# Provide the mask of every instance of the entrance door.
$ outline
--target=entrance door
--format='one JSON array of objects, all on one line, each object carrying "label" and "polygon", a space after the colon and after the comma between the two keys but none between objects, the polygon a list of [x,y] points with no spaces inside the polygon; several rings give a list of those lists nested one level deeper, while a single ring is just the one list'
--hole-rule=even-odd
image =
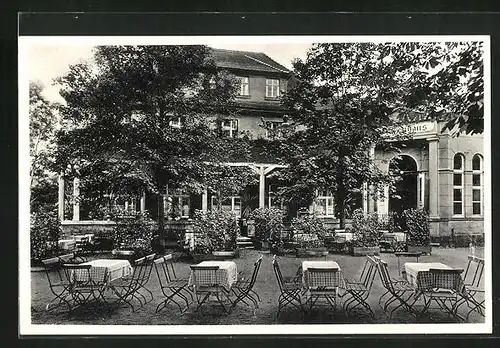
[{"label": "entrance door", "polygon": [[389,172],[395,180],[395,186],[389,195],[389,211],[400,214],[405,210],[411,208],[417,208],[417,165],[415,161],[411,156],[406,155],[402,155],[392,158],[389,165]]}]

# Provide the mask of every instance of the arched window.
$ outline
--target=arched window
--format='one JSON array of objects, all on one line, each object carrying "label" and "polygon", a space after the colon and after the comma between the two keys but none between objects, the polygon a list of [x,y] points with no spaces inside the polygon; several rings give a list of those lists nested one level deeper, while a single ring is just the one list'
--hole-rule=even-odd
[{"label": "arched window", "polygon": [[482,202],[483,202],[482,198],[483,174],[483,167],[482,158],[480,154],[475,154],[472,159],[472,206],[474,215],[481,215],[483,210]]},{"label": "arched window", "polygon": [[464,188],[464,156],[461,154],[455,154],[453,161],[453,215],[464,215],[464,206],[463,208],[464,202],[463,196]]}]

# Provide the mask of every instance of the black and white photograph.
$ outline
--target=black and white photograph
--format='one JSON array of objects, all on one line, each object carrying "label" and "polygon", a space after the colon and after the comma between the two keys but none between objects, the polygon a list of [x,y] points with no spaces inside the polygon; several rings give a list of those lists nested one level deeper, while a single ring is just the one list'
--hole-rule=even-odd
[{"label": "black and white photograph", "polygon": [[106,334],[210,334],[271,334],[492,333],[490,37],[486,36],[317,36],[163,36],[149,37],[19,36],[19,182],[20,219],[19,223],[20,333],[41,335]]}]

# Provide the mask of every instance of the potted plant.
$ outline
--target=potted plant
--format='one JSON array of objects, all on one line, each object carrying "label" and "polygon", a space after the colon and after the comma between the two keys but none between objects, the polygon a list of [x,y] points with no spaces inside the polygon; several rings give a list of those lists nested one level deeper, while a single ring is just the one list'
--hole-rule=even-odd
[{"label": "potted plant", "polygon": [[352,223],[351,221],[352,226],[353,238],[350,244],[350,252],[353,256],[376,255],[380,254],[380,248],[379,244],[380,240],[380,233],[379,235],[380,223],[377,214],[375,213],[364,214],[363,209],[357,209],[353,212]]},{"label": "potted plant", "polygon": [[57,211],[45,209],[40,209],[37,211],[31,213],[30,230],[30,241],[31,263],[34,266],[42,266],[41,260],[51,256],[55,256],[58,252],[58,248],[57,246],[58,240],[61,234],[61,230],[57,216]]},{"label": "potted plant", "polygon": [[113,231],[113,244],[115,247],[115,254],[122,254],[132,258],[139,258],[152,253],[154,222],[145,214],[138,214],[138,215],[117,220],[117,224]]},{"label": "potted plant", "polygon": [[258,250],[262,249],[267,250],[271,243],[275,243],[277,240],[277,236],[280,235],[283,225],[283,210],[276,208],[267,208],[261,207],[256,209],[250,214],[250,218],[254,223],[255,234],[254,235],[254,247]]},{"label": "potted plant", "polygon": [[312,256],[324,256],[328,254],[328,250],[325,246],[325,242],[327,231],[322,221],[316,215],[305,215],[300,217],[292,219],[291,225],[294,235],[299,246],[296,250],[297,254],[297,257]]},{"label": "potted plant", "polygon": [[407,252],[419,252],[429,254],[431,253],[430,234],[430,230],[429,226],[428,215],[421,209],[408,209],[403,211],[403,215],[405,227],[407,231]]}]

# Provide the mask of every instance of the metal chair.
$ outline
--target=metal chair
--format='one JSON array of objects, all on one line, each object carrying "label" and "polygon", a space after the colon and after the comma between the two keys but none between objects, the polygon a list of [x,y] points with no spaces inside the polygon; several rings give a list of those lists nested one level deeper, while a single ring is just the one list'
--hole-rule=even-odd
[{"label": "metal chair", "polygon": [[223,294],[230,303],[232,302],[229,296],[229,291],[221,283],[219,272],[219,266],[190,265],[194,296],[198,304],[196,310],[197,312],[201,307],[211,296],[215,296],[218,302],[221,306],[226,314],[230,312],[229,311],[224,304],[222,297]]},{"label": "metal chair", "polygon": [[64,272],[62,268],[62,264],[60,258],[56,257],[44,260],[41,260],[44,266],[45,272],[49,285],[50,290],[54,296],[49,302],[46,306],[46,310],[48,311],[51,303],[58,302],[53,308],[57,308],[60,304],[66,304],[71,311],[71,305],[68,299],[71,295],[69,289],[70,283]]},{"label": "metal chair", "polygon": [[135,312],[135,308],[132,303],[132,300],[135,299],[139,302],[142,308],[143,303],[141,299],[137,296],[140,295],[145,299],[143,295],[138,292],[147,277],[149,265],[145,262],[146,258],[142,257],[134,262],[134,266],[132,274],[130,277],[126,277],[114,280],[113,282],[108,285],[111,291],[116,295],[117,295],[118,299],[115,303],[117,305],[124,302]]},{"label": "metal chair", "polygon": [[302,317],[304,314],[304,310],[300,296],[302,288],[301,283],[296,280],[297,276],[293,277],[291,281],[285,281],[285,278],[283,277],[276,258],[276,254],[273,257],[272,263],[275,275],[279,285],[280,293],[278,300],[278,304],[277,319],[281,311],[286,305],[291,305],[297,308],[301,311]]},{"label": "metal chair", "polygon": [[248,305],[245,301],[246,298],[252,301],[256,310],[258,307],[258,302],[261,302],[259,295],[253,290],[260,267],[262,260],[263,256],[261,255],[258,260],[254,263],[254,267],[252,275],[250,279],[246,279],[242,278],[237,280],[237,282],[233,285],[232,290],[236,297],[231,306],[230,309],[231,311],[240,301]]},{"label": "metal chair", "polygon": [[[484,272],[484,259],[469,254],[468,259],[468,263],[463,277],[465,288],[465,292],[466,296],[464,296],[457,302],[457,309],[466,303],[469,309],[466,316],[466,320],[467,322],[471,313],[477,312],[484,317],[485,315],[484,311],[485,311],[484,287],[482,283],[482,276]],[[478,299],[480,295],[483,299]]]},{"label": "metal chair", "polygon": [[356,308],[361,306],[368,310],[371,317],[375,318],[374,314],[370,306],[366,301],[369,297],[376,273],[377,265],[377,261],[368,255],[367,257],[361,273],[359,280],[345,279],[345,294],[342,296],[351,296],[344,301],[343,307],[347,315],[349,315]]},{"label": "metal chair", "polygon": [[304,273],[305,286],[309,293],[310,310],[319,299],[324,299],[331,307],[336,308],[336,304],[338,289],[342,282],[341,275],[338,268],[317,268],[309,267]]},{"label": "metal chair", "polygon": [[[165,308],[168,303],[173,302],[178,306],[182,314],[189,306],[189,302],[187,296],[183,293],[187,293],[193,301],[193,296],[188,287],[188,279],[177,279],[172,260],[172,254],[168,254],[154,261],[155,269],[163,295],[167,298],[156,307],[156,312],[158,312],[162,309]],[[186,308],[183,309],[181,305],[175,300],[176,295],[186,302]]]},{"label": "metal chair", "polygon": [[[392,279],[389,273],[387,263],[380,259],[376,259],[378,262],[378,270],[381,281],[386,291],[379,299],[379,304],[386,313],[389,305],[397,301],[399,304],[391,310],[389,317],[392,318],[393,313],[399,308],[403,308],[412,314],[416,316],[413,306],[418,299],[414,299],[410,304],[410,300],[414,293],[414,287],[405,280],[398,280],[396,281]],[[382,299],[387,295],[391,295],[385,302],[382,306]]]},{"label": "metal chair", "polygon": [[420,313],[420,315],[426,312],[430,309],[430,305],[432,301],[438,304],[439,308],[445,311],[450,315],[461,320],[465,320],[457,312],[457,305],[459,300],[462,296],[466,296],[465,287],[461,275],[465,271],[462,269],[429,269],[429,272],[420,272],[417,276],[417,281],[420,292],[424,299],[424,307]]},{"label": "metal chair", "polygon": [[[139,286],[137,292],[144,300],[145,305],[146,304],[152,301],[154,298],[153,294],[146,286],[149,281],[152,271],[153,267],[154,259],[156,255],[155,253],[145,256],[143,264],[138,267],[145,267],[145,269],[139,282]],[[148,293],[151,298],[148,301],[146,298],[142,293],[141,290],[143,290],[147,293]]]}]

